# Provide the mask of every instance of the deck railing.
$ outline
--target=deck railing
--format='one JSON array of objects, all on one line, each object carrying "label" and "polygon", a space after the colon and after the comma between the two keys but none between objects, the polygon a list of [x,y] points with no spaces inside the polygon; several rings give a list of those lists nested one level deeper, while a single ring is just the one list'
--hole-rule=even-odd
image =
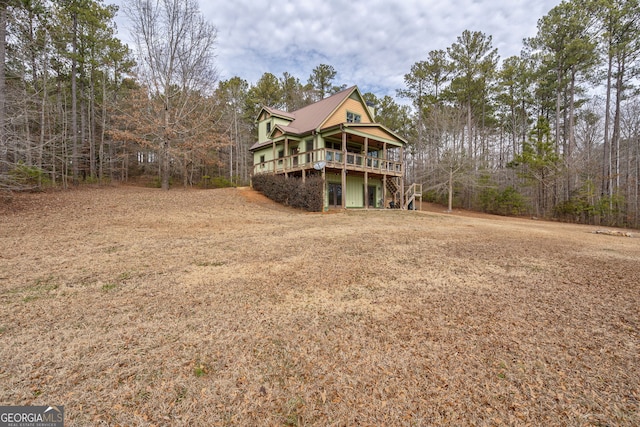
[{"label": "deck railing", "polygon": [[264,162],[254,165],[254,174],[267,173],[279,173],[292,172],[309,169],[320,168],[320,166],[335,169],[343,169],[396,176],[403,176],[402,161],[397,161],[389,160],[363,154],[330,149],[318,149],[312,151],[299,153]]},{"label": "deck railing", "polygon": [[[409,186],[409,188],[405,191],[404,204],[404,209],[421,210],[422,208],[422,184],[414,183]],[[416,209],[416,205],[419,201],[419,205]]]}]

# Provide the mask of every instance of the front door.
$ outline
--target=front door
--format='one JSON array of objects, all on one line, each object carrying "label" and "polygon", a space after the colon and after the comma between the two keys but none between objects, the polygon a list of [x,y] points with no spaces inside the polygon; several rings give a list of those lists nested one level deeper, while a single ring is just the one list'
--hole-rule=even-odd
[{"label": "front door", "polygon": [[328,202],[329,206],[338,207],[342,207],[342,188],[341,184],[335,183],[328,183]]},{"label": "front door", "polygon": [[368,186],[368,191],[367,195],[368,199],[368,207],[378,207],[376,203],[376,186]]}]

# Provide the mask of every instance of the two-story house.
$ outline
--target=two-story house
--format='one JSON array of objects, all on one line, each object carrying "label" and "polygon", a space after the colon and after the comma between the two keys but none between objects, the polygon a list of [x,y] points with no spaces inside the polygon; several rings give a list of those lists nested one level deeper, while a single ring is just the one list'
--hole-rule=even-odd
[{"label": "two-story house", "polygon": [[407,141],[383,126],[374,122],[374,111],[366,103],[357,87],[353,86],[320,101],[293,112],[287,112],[264,106],[257,117],[258,131],[258,141],[250,149],[254,157],[253,174],[271,173],[304,179],[312,174],[320,175],[324,183],[324,208],[376,208],[391,207],[408,208],[415,207],[415,200],[421,196],[415,184],[406,189],[403,178],[404,172],[403,151]]}]

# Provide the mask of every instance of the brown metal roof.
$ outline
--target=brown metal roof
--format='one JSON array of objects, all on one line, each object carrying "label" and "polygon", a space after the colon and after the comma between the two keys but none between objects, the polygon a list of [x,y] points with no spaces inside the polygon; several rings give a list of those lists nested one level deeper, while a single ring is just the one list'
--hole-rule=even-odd
[{"label": "brown metal roof", "polygon": [[295,119],[286,127],[292,128],[297,130],[296,134],[302,134],[319,128],[322,124],[351,94],[356,89],[356,85],[351,87],[315,103],[302,108],[291,113]]},{"label": "brown metal roof", "polygon": [[272,141],[267,140],[262,142],[259,141],[253,144],[249,149],[249,151],[252,151],[258,148],[272,144]]},{"label": "brown metal roof", "polygon": [[299,130],[297,128],[290,126],[276,125],[276,128],[280,129],[283,133],[300,134]]}]

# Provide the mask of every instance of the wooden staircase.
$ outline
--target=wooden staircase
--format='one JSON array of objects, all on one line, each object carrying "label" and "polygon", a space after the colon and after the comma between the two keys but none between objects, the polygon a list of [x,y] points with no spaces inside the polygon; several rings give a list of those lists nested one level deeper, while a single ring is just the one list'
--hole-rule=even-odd
[{"label": "wooden staircase", "polygon": [[419,201],[421,209],[422,197],[422,184],[412,184],[402,195],[400,177],[387,179],[386,184],[386,188],[390,198],[389,207],[392,208],[416,210],[416,202]]},{"label": "wooden staircase", "polygon": [[402,178],[388,178],[386,181],[386,186],[387,194],[390,195],[390,201],[388,205],[389,208],[400,208],[401,205],[400,200],[400,184],[399,180]]},{"label": "wooden staircase", "polygon": [[422,199],[422,184],[413,183],[405,192],[404,201],[404,209],[416,210],[416,203],[418,200],[420,205],[418,209],[421,209]]}]

